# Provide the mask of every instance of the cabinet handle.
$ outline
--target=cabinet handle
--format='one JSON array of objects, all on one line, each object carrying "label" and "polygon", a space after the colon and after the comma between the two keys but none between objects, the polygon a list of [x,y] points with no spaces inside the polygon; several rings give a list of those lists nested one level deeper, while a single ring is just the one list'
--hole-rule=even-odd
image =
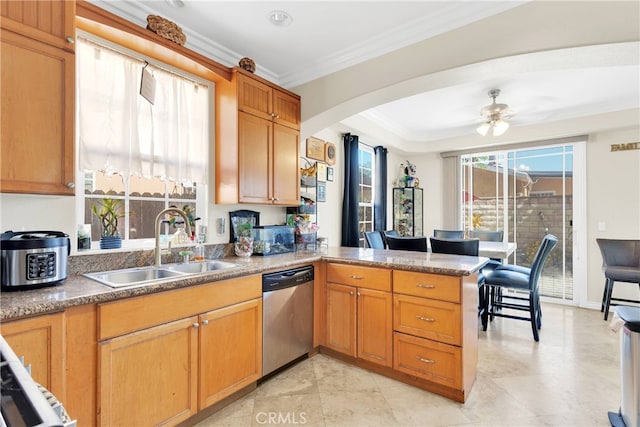
[{"label": "cabinet handle", "polygon": [[280,117],[278,114],[274,114],[274,118],[277,119],[281,118]]},{"label": "cabinet handle", "polygon": [[192,324],[193,328],[199,328],[200,324],[199,326],[199,323],[196,322]]},{"label": "cabinet handle", "polygon": [[416,356],[416,359],[420,361],[421,362],[430,364],[434,364],[436,363],[435,360],[429,359],[424,358],[420,356]]},{"label": "cabinet handle", "polygon": [[349,293],[350,296],[353,296],[354,294],[353,290],[352,292],[351,290]]},{"label": "cabinet handle", "polygon": [[350,277],[353,279],[357,280],[361,280],[364,279],[364,276],[360,276],[352,275]]},{"label": "cabinet handle", "polygon": [[431,285],[418,283],[417,282],[416,287],[427,289],[434,289],[435,287],[435,285]]},{"label": "cabinet handle", "polygon": [[68,36],[67,35],[66,40],[69,44],[74,44],[75,42],[74,38],[70,36]]},{"label": "cabinet handle", "polygon": [[357,294],[358,297],[361,295],[358,291]]},{"label": "cabinet handle", "polygon": [[208,325],[209,323],[210,322],[206,319],[202,321],[203,326],[204,325]]},{"label": "cabinet handle", "polygon": [[70,182],[66,184],[67,187],[71,189],[75,188],[75,184],[76,183]]},{"label": "cabinet handle", "polygon": [[434,318],[430,318],[419,315],[416,315],[416,318],[423,321],[430,322],[435,322],[435,320]]}]

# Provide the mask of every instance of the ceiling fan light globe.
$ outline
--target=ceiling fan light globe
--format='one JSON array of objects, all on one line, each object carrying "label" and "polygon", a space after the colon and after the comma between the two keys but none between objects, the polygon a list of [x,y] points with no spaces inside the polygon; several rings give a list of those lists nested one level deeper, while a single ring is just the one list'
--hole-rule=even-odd
[{"label": "ceiling fan light globe", "polygon": [[476,129],[479,134],[483,136],[486,136],[491,126],[489,122],[484,122]]},{"label": "ceiling fan light globe", "polygon": [[508,129],[509,127],[509,123],[501,119],[499,119],[493,123],[493,135],[496,136],[500,136],[504,134]]}]

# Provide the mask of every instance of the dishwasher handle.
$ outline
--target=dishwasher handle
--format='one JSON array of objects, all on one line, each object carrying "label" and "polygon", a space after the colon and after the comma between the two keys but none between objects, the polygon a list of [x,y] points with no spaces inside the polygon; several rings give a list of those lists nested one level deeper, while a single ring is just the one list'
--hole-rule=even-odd
[{"label": "dishwasher handle", "polygon": [[298,285],[306,282],[310,282],[314,280],[314,266],[306,266],[297,268],[268,274],[264,274],[262,282],[263,286],[263,292],[276,291],[274,290],[282,289]]}]

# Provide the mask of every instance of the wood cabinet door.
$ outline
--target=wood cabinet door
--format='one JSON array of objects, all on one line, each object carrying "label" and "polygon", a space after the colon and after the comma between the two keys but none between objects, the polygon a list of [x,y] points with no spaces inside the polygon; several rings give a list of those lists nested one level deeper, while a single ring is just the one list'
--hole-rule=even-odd
[{"label": "wood cabinet door", "polygon": [[99,382],[98,386],[99,406],[99,424],[105,426],[127,426],[169,424],[174,425],[188,418],[197,412],[198,360],[198,318],[194,316],[101,342],[99,346]]},{"label": "wood cabinet door", "polygon": [[75,32],[75,1],[47,0],[29,0],[23,1],[14,0],[0,2],[0,15],[3,19],[1,26],[37,40],[72,51],[74,50]]},{"label": "wood cabinet door", "polygon": [[299,131],[274,123],[273,128],[274,132],[273,145],[273,156],[272,179],[274,204],[289,206],[297,206],[299,203],[300,192],[299,181]]},{"label": "wood cabinet door", "polygon": [[288,127],[299,130],[300,128],[300,109],[301,103],[299,98],[293,96],[275,89],[273,91],[273,104],[274,120],[275,122]]},{"label": "wood cabinet door", "polygon": [[326,328],[326,346],[332,349],[346,354],[355,357],[357,353],[356,342],[356,311],[357,307],[356,292],[356,288],[332,283],[327,283],[326,290],[326,319],[327,323]]},{"label": "wood cabinet door", "polygon": [[2,63],[1,84],[2,97],[1,104],[0,192],[73,195],[74,177],[74,54],[4,29],[1,30],[0,62]]},{"label": "wood cabinet door", "polygon": [[262,299],[260,298],[219,309],[205,314],[200,317],[200,349],[199,353],[200,367],[199,410],[217,402],[259,379],[262,373]]},{"label": "wood cabinet door", "polygon": [[358,331],[357,338],[357,357],[366,360],[389,367],[393,366],[393,348],[392,344],[393,336],[393,319],[392,294],[387,292],[358,288],[357,293],[357,327]]},{"label": "wood cabinet door", "polygon": [[259,117],[269,120],[273,120],[273,89],[269,86],[263,83],[238,73],[237,77],[238,85],[238,110],[253,114]]},{"label": "wood cabinet door", "polygon": [[238,147],[239,173],[239,202],[246,203],[272,203],[271,183],[268,178],[272,172],[271,168],[272,146],[272,134],[273,126],[272,122],[247,113],[239,112]]},{"label": "wood cabinet door", "polygon": [[63,313],[58,313],[4,323],[1,326],[0,332],[18,357],[23,356],[25,365],[31,365],[31,375],[33,379],[45,387],[62,400],[64,396],[64,374],[63,357],[64,351],[63,328]]}]

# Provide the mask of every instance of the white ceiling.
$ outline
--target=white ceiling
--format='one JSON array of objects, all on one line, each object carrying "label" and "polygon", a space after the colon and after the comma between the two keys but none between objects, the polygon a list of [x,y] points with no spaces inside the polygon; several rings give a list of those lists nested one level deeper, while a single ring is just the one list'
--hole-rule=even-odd
[{"label": "white ceiling", "polygon": [[[158,14],[179,24],[187,37],[187,46],[228,66],[236,65],[241,57],[248,56],[257,63],[257,74],[285,87],[292,88],[345,68],[521,5],[524,1],[296,1],[283,2],[263,1],[227,1],[183,0],[183,8],[174,7],[169,0],[141,1],[115,1],[89,0],[95,4],[144,27],[148,14]],[[550,69],[544,65],[556,61],[562,52],[539,53],[510,59],[510,64],[497,76],[491,64],[479,64],[462,71],[463,79],[445,88],[429,91],[381,105],[344,120],[355,132],[354,123],[374,122],[405,145],[401,149],[412,152],[412,143],[472,135],[479,123],[481,108],[491,102],[487,94],[488,89],[499,88],[503,91],[497,102],[507,103],[514,114],[510,121],[513,127],[587,116],[640,107],[640,51],[638,42],[612,48],[593,47],[571,53],[576,57],[564,67]],[[290,26],[277,28],[267,19],[272,10],[284,10],[294,18]]]}]

